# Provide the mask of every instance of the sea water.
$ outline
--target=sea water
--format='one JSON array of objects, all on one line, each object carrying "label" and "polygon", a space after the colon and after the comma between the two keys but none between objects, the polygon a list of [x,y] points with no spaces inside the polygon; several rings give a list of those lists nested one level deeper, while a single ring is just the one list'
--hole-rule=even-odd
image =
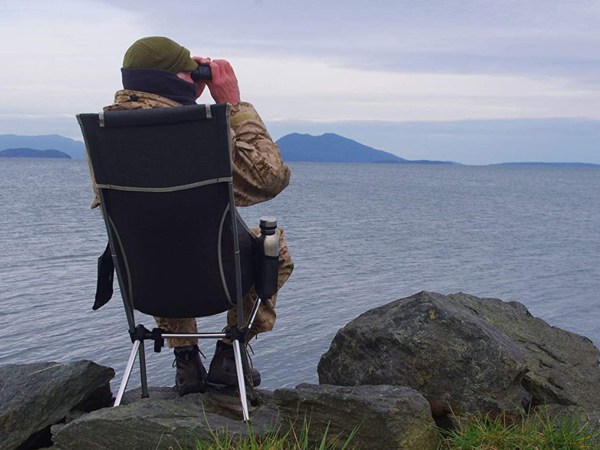
[{"label": "sea water", "polygon": [[[366,310],[424,290],[448,294],[458,292],[523,302],[533,314],[555,326],[587,336],[600,346],[600,169],[591,167],[505,167],[293,163],[291,185],[274,200],[240,211],[250,225],[257,225],[260,215],[276,215],[285,233],[297,269],[280,293],[277,306],[278,318],[274,331],[260,336],[254,343],[254,363],[263,375],[263,386],[270,389],[317,381],[316,365],[338,329]],[[123,372],[130,348],[126,319],[118,290],[112,300],[98,311],[91,311],[95,289],[96,259],[106,246],[106,235],[99,211],[90,209],[92,194],[85,161],[0,159],[0,327],[3,337],[0,347],[0,364],[90,359]],[[147,345],[150,385],[173,385],[172,353],[166,349],[155,355]],[[223,315],[200,320],[199,326],[219,331],[226,322]],[[210,341],[200,344],[209,362],[215,343]],[[137,313],[137,320],[150,328],[154,326],[152,318]],[[131,385],[138,383],[135,373]]]}]

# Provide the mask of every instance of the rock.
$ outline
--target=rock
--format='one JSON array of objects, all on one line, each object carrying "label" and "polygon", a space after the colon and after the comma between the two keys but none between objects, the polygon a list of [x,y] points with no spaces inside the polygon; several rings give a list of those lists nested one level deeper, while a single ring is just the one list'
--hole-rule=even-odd
[{"label": "rock", "polygon": [[[213,434],[227,431],[229,435],[247,436],[249,428],[243,421],[238,397],[211,391],[205,394],[189,394],[180,398],[171,388],[150,388],[150,398],[139,399],[139,390],[125,395],[122,406],[114,408],[105,408],[83,416],[61,427],[53,428],[53,441],[56,448],[63,450],[76,449],[148,449],[195,448],[197,439],[209,442],[213,441]],[[264,404],[252,410],[251,414],[252,430],[255,435],[261,436],[279,429],[280,424],[277,411]]]},{"label": "rock", "polygon": [[422,292],[413,296],[370,310],[351,322],[338,332],[329,349],[322,357],[318,366],[319,381],[323,384],[350,385],[370,385],[391,384],[411,387],[422,393],[430,403],[434,416],[443,416],[451,410],[455,413],[489,411],[522,413],[532,397],[521,384],[527,369],[527,362],[522,351],[512,339],[459,302],[449,297],[429,292]]},{"label": "rock", "polygon": [[589,411],[600,410],[600,384],[599,351],[588,338],[551,326],[543,320],[533,317],[523,304],[516,302],[505,302],[501,300],[488,298],[483,299],[460,293],[448,297],[468,308],[476,315],[507,335],[520,347],[525,357],[529,371],[524,375],[523,384],[533,396],[533,405],[548,404],[579,405]]},{"label": "rock", "polygon": [[52,362],[17,365],[12,364],[0,366],[0,449],[35,448],[50,444],[50,426],[62,420],[73,410],[92,410],[108,405],[112,400],[109,383],[114,376],[113,369],[101,366],[89,361],[79,361],[69,364],[61,364]]},{"label": "rock", "polygon": [[298,430],[305,419],[310,422],[309,437],[311,441],[319,442],[327,430],[327,436],[339,436],[339,448],[353,431],[358,429],[350,445],[358,444],[358,448],[382,450],[388,449],[401,450],[420,450],[437,449],[439,444],[439,434],[432,419],[428,403],[423,396],[411,388],[385,385],[344,387],[340,386],[302,384],[293,389],[281,389],[274,391],[275,401],[283,418],[295,424]]},{"label": "rock", "polygon": [[[439,437],[432,419],[428,403],[423,396],[410,388],[394,386],[369,386],[347,387],[302,385],[297,388],[277,390],[275,394],[260,390],[261,405],[251,409],[252,433],[259,437],[286,428],[290,421],[299,421],[298,432],[305,412],[311,416],[311,437],[319,442],[330,422],[329,436],[340,433],[348,436],[356,426],[360,426],[357,436],[352,442],[361,444],[361,448],[394,449],[437,449]],[[194,448],[196,439],[212,442],[213,434],[226,431],[230,435],[248,436],[248,427],[242,420],[238,397],[210,390],[204,394],[190,394],[180,398],[171,388],[150,388],[150,398],[140,399],[139,389],[125,394],[121,407],[103,409],[80,417],[67,424],[53,427],[53,441],[56,449],[101,449]]]}]

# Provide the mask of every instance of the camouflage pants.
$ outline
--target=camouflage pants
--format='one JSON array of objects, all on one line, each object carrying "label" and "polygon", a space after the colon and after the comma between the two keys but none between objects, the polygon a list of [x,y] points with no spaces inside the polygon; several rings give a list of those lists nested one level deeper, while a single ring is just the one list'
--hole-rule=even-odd
[{"label": "camouflage pants", "polygon": [[[275,305],[276,303],[277,293],[269,300],[261,303],[251,330],[251,338],[256,334],[272,330],[276,319]],[[168,318],[154,317],[158,327],[173,333],[193,333],[197,332],[197,324],[195,318]],[[283,231],[278,228],[277,231],[280,241],[279,265],[278,280],[278,291],[290,276],[293,270],[293,264],[285,239]],[[246,321],[257,298],[256,292],[253,287],[243,298],[244,319]],[[198,340],[194,338],[174,338],[168,340],[169,347],[175,347],[191,345],[196,345]],[[237,324],[237,311],[235,307],[228,311],[227,318],[227,326],[231,326]],[[256,235],[260,235],[260,229],[256,227],[251,230]]]}]

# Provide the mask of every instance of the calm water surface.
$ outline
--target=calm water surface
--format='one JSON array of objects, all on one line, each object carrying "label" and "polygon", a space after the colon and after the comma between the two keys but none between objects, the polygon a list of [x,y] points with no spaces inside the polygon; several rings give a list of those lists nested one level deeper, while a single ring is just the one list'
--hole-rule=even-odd
[{"label": "calm water surface", "polygon": [[[293,181],[287,190],[271,202],[241,211],[251,226],[264,214],[276,215],[287,236],[297,269],[280,294],[276,329],[258,338],[254,362],[263,374],[263,384],[267,389],[317,381],[316,364],[338,329],[364,311],[425,289],[446,294],[457,292],[519,301],[550,324],[587,336],[600,346],[600,169],[547,167],[454,167],[342,164],[292,164]],[[0,351],[0,364],[55,360],[64,362],[84,358],[114,367],[120,374],[124,368],[130,347],[122,304],[118,292],[110,303],[99,311],[92,311],[96,259],[107,243],[100,213],[89,209],[91,194],[87,165],[82,161],[0,159],[0,325],[6,340]],[[149,353],[150,384],[173,385],[172,352]],[[202,320],[200,324],[218,330],[226,323],[223,315]],[[210,360],[215,343],[207,342],[202,347]],[[138,321],[152,328],[153,320],[138,313]]]}]

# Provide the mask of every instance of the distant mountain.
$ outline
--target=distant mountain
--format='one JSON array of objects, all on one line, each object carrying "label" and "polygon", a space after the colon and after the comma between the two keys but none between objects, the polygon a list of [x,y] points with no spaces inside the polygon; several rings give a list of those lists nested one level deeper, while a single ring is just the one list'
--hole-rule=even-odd
[{"label": "distant mountain", "polygon": [[0,157],[15,158],[52,158],[67,159],[71,159],[70,155],[64,152],[56,150],[51,149],[43,150],[39,150],[27,148],[13,148],[9,149],[0,150]]},{"label": "distant mountain", "polygon": [[327,133],[320,136],[314,136],[307,134],[292,133],[285,136],[277,141],[281,151],[283,159],[288,162],[399,162],[405,160],[395,155],[379,150],[374,149],[350,139],[331,133]]},{"label": "distant mountain", "polygon": [[[307,134],[291,133],[280,138],[277,142],[281,150],[283,158],[286,162],[354,162],[377,163],[416,164],[443,165],[460,165],[460,163],[448,161],[422,160],[408,160],[387,152],[373,148],[334,133],[327,133],[317,136]],[[0,151],[14,149],[38,150],[55,149],[68,155],[74,159],[85,159],[85,146],[84,142],[57,135],[50,135],[28,136],[9,134],[0,135]],[[543,166],[600,167],[600,164],[573,162],[507,162],[490,165],[494,166]],[[35,157],[55,157],[53,156],[31,156]]]},{"label": "distant mountain", "polygon": [[328,133],[318,136],[307,134],[292,133],[282,137],[277,142],[280,148],[283,160],[287,162],[345,162],[368,163],[431,164],[454,164],[447,162],[422,160],[418,161],[410,161],[387,152],[373,148],[355,141],[333,133]]},{"label": "distant mountain", "polygon": [[83,142],[56,135],[25,136],[10,134],[0,135],[0,150],[19,148],[24,148],[40,150],[51,149],[56,149],[67,154],[74,159],[84,159],[85,146]]}]

